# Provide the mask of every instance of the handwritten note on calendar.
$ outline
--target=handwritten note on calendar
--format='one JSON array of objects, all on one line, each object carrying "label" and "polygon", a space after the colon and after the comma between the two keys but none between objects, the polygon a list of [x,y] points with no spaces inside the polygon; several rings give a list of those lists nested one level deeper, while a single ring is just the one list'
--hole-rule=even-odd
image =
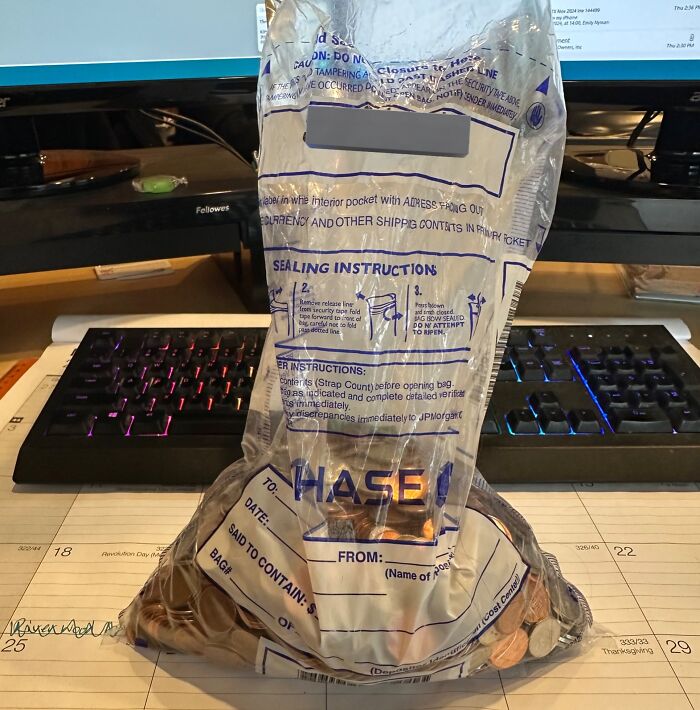
[{"label": "handwritten note on calendar", "polygon": [[11,475],[19,446],[61,373],[66,352],[56,353],[56,358],[44,358],[21,407],[0,423],[0,710],[124,710],[148,708],[166,710],[280,707],[290,710],[354,710],[360,705],[381,710],[487,709],[492,710],[588,710],[592,707],[619,710],[700,710],[700,489],[696,484],[504,486],[499,490],[530,520],[543,547],[558,556],[565,574],[588,596],[602,635],[558,663],[535,662],[503,672],[486,672],[474,678],[422,686],[384,686],[363,688],[264,678],[233,672],[197,658],[128,647],[109,638],[108,631],[156,564],[159,555],[189,520],[204,492],[198,488],[151,487],[137,490],[112,486],[53,487],[13,486]]}]

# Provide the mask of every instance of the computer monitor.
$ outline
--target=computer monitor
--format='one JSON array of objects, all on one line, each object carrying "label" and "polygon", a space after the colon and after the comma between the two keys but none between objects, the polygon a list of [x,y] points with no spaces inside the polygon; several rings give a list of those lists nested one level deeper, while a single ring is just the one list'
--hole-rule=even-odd
[{"label": "computer monitor", "polygon": [[632,149],[637,132],[630,135],[630,149],[569,151],[569,159],[565,165],[565,176],[628,189],[658,190],[660,186],[680,185],[694,193],[700,184],[700,3],[674,0],[583,0],[574,4],[565,0],[552,0],[552,13],[558,41],[567,101],[571,106],[578,102],[604,106],[628,106],[643,110],[645,114],[639,128],[661,112],[663,117],[655,148],[651,151]]},{"label": "computer monitor", "polygon": [[135,0],[63,0],[59,3],[42,0],[0,0],[0,115],[12,115],[96,109],[143,107],[206,99],[215,102],[224,102],[237,94],[253,90],[258,71],[260,51],[267,27],[264,2],[253,0],[170,0],[166,2]]},{"label": "computer monitor", "polygon": [[[63,0],[59,3],[42,0],[0,0],[0,116],[66,111],[173,105],[196,102],[214,105],[252,97],[266,25],[266,4],[259,0],[171,0],[166,3],[138,0]],[[578,0],[572,9],[570,0],[551,0],[554,23],[558,36],[567,101],[605,105],[626,105],[651,112],[663,111],[664,117],[656,149],[652,154],[577,156],[581,167],[587,160],[589,168],[577,172],[600,179],[623,177],[626,182],[653,182],[696,186],[700,180],[700,8],[698,1],[650,0]],[[618,168],[614,159],[633,163],[630,169]]]}]

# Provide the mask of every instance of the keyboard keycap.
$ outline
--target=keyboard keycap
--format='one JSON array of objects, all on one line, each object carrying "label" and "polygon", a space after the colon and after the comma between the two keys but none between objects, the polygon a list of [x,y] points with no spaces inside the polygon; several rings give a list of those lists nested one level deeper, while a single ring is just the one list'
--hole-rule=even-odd
[{"label": "keyboard keycap", "polygon": [[569,420],[573,431],[577,434],[601,434],[601,425],[594,411],[590,409],[574,409],[569,412]]},{"label": "keyboard keycap", "polygon": [[165,433],[168,420],[166,413],[162,410],[156,410],[149,412],[141,412],[134,414],[131,424],[129,432],[131,436],[154,435],[161,435]]},{"label": "keyboard keycap", "polygon": [[634,362],[627,360],[624,358],[608,358],[606,362],[608,370],[613,373],[620,375],[636,374],[637,371]]},{"label": "keyboard keycap", "polygon": [[638,408],[657,407],[659,403],[655,394],[647,390],[641,391],[627,391],[627,399],[631,408]]},{"label": "keyboard keycap", "polygon": [[539,415],[540,426],[546,434],[569,434],[571,431],[571,427],[564,411],[560,409],[547,409]]},{"label": "keyboard keycap", "polygon": [[237,331],[231,330],[226,330],[222,332],[219,345],[220,349],[224,349],[237,348],[242,344],[243,340],[242,336]]},{"label": "keyboard keycap", "polygon": [[646,375],[645,380],[648,388],[657,391],[666,391],[676,389],[676,385],[666,374],[655,374],[651,375]]},{"label": "keyboard keycap", "polygon": [[195,349],[210,349],[217,346],[219,342],[219,335],[214,331],[200,331],[197,335],[195,342]]},{"label": "keyboard keycap", "polygon": [[616,433],[672,433],[673,429],[670,420],[660,408],[646,407],[648,408],[631,409],[612,409],[608,414],[611,425]]},{"label": "keyboard keycap", "polygon": [[599,402],[602,408],[607,411],[610,408],[630,408],[630,399],[627,393],[619,391],[611,391],[609,392],[602,392],[599,396]]},{"label": "keyboard keycap", "polygon": [[669,410],[668,415],[676,432],[681,433],[700,433],[700,413],[696,410],[685,408],[674,408]]},{"label": "keyboard keycap", "polygon": [[121,339],[120,334],[115,331],[109,330],[102,330],[92,335],[92,339],[93,347],[114,349]]},{"label": "keyboard keycap", "polygon": [[516,382],[518,378],[512,362],[506,355],[501,363],[497,377],[497,381]]},{"label": "keyboard keycap", "polygon": [[545,345],[550,343],[552,339],[547,333],[546,328],[531,328],[528,332],[528,339],[530,344],[534,346],[541,345]]},{"label": "keyboard keycap", "polygon": [[651,347],[651,355],[659,362],[668,362],[673,363],[679,359],[679,354],[675,347],[668,345],[667,346],[657,347]]},{"label": "keyboard keycap", "polygon": [[173,417],[168,434],[173,436],[186,435],[226,435],[242,433],[245,425],[245,415],[217,416],[210,412],[182,412]]},{"label": "keyboard keycap", "polygon": [[609,374],[602,374],[600,375],[590,375],[587,379],[588,384],[593,392],[598,393],[608,391],[618,391],[618,383],[617,378]]},{"label": "keyboard keycap", "polygon": [[661,391],[656,390],[656,394],[659,405],[665,409],[679,407],[685,409],[689,407],[690,403],[685,393],[677,390]]},{"label": "keyboard keycap", "polygon": [[63,403],[67,408],[80,407],[107,407],[116,405],[119,398],[115,394],[108,392],[99,392],[93,392],[69,393],[63,399]]},{"label": "keyboard keycap", "polygon": [[92,436],[123,436],[126,432],[125,419],[123,414],[118,411],[109,411],[98,414],[93,422],[92,431]]},{"label": "keyboard keycap", "polygon": [[640,392],[648,390],[646,379],[636,374],[625,374],[616,376],[616,381],[620,389],[630,392]]},{"label": "keyboard keycap", "polygon": [[651,349],[647,346],[638,345],[634,344],[634,345],[629,344],[624,348],[625,352],[629,357],[634,359],[643,360],[652,359],[652,354]]},{"label": "keyboard keycap", "polygon": [[52,417],[47,430],[48,436],[64,435],[80,435],[84,436],[88,434],[90,430],[91,416],[84,411],[72,410],[63,410],[58,412]]},{"label": "keyboard keycap", "polygon": [[519,435],[526,434],[540,434],[540,429],[536,417],[530,409],[516,409],[510,411],[506,416],[506,420],[509,426],[511,433]]},{"label": "keyboard keycap", "polygon": [[113,378],[108,375],[80,375],[72,380],[69,388],[81,391],[105,390],[112,384]]},{"label": "keyboard keycap", "polygon": [[573,370],[565,359],[553,359],[549,357],[543,359],[542,362],[545,372],[549,380],[558,381],[571,381],[573,378]]},{"label": "keyboard keycap", "polygon": [[493,415],[487,412],[482,425],[481,434],[484,435],[498,435],[500,432],[497,421]]},{"label": "keyboard keycap", "polygon": [[96,360],[89,359],[82,364],[80,370],[80,375],[85,376],[112,377],[118,369],[113,363],[107,363]]},{"label": "keyboard keycap", "polygon": [[539,412],[545,409],[559,409],[560,405],[559,401],[555,394],[551,391],[539,391],[532,394],[528,397],[528,402],[534,411]]},{"label": "keyboard keycap", "polygon": [[144,347],[163,350],[167,350],[170,346],[171,340],[171,334],[167,331],[151,331],[146,337],[144,343]]},{"label": "keyboard keycap", "polygon": [[519,327],[513,327],[510,332],[508,344],[511,346],[522,346],[527,347],[529,346],[528,333],[527,329]]},{"label": "keyboard keycap", "polygon": [[590,356],[592,357],[585,358],[580,361],[580,365],[581,369],[584,374],[593,376],[600,375],[609,374],[607,366],[604,360],[596,356]]},{"label": "keyboard keycap", "polygon": [[575,362],[582,364],[585,360],[592,359],[601,360],[603,354],[600,348],[587,343],[577,345],[570,351]]},{"label": "keyboard keycap", "polygon": [[526,358],[522,358],[516,361],[516,369],[522,381],[544,381],[544,371],[540,362],[536,357],[528,357]]}]

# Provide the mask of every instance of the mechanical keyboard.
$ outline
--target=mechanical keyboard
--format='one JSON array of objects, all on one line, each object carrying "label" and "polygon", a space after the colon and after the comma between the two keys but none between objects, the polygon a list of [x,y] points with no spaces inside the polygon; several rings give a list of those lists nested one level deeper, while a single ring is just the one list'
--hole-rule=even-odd
[{"label": "mechanical keyboard", "polygon": [[[581,326],[513,327],[482,428],[478,466],[489,482],[624,482],[700,480],[700,369],[663,326]],[[223,469],[241,456],[241,441],[253,385],[266,333],[265,329],[211,330],[89,329],[20,450],[14,474],[15,482],[54,483],[186,484],[211,482]]]}]

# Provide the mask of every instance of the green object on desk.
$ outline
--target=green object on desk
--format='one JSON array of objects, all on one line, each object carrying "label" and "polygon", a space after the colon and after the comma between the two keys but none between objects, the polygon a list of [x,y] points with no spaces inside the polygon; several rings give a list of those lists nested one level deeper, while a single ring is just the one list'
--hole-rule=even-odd
[{"label": "green object on desk", "polygon": [[132,184],[135,190],[142,193],[157,194],[169,193],[173,191],[180,185],[188,185],[187,177],[178,178],[174,176],[162,175],[158,175],[133,179]]}]

